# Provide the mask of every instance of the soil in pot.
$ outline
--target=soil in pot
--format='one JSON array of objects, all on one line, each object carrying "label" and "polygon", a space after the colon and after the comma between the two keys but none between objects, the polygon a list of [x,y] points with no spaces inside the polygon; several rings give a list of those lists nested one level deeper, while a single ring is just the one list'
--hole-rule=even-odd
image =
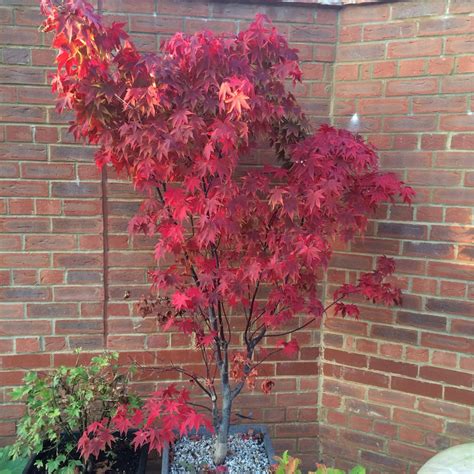
[{"label": "soil in pot", "polygon": [[[148,451],[146,447],[137,451],[130,445],[134,435],[130,433],[123,437],[118,435],[113,445],[114,450],[106,454],[101,453],[98,460],[93,462],[87,472],[97,474],[126,474],[145,473],[146,461]],[[30,462],[23,472],[23,474],[46,474],[46,470],[35,466],[36,460],[46,461],[52,457],[53,452],[46,447],[30,461]],[[80,459],[79,452],[74,452],[74,459]]]},{"label": "soil in pot", "polygon": [[225,471],[223,467],[216,468],[213,461],[213,452],[215,437],[199,435],[183,437],[174,444],[170,452],[170,465],[169,470],[170,474],[210,473],[243,474],[266,474],[271,472],[270,464],[264,443],[264,437],[262,433],[251,431],[247,433],[236,433],[229,436],[228,446],[229,450],[225,463]]}]

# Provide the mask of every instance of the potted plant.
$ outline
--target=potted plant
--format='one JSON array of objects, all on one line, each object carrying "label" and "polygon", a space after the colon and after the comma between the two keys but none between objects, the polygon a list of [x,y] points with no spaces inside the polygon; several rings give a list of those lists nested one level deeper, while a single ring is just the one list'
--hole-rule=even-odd
[{"label": "potted plant", "polygon": [[10,455],[14,458],[31,456],[23,472],[26,474],[43,473],[115,472],[143,473],[146,465],[147,453],[146,447],[137,453],[131,445],[132,433],[127,433],[116,437],[113,444],[109,442],[107,448],[100,455],[97,450],[86,459],[81,458],[78,448],[78,441],[84,431],[105,418],[115,418],[118,404],[125,403],[131,407],[139,407],[140,399],[128,392],[129,373],[120,372],[117,363],[118,353],[105,353],[92,358],[90,365],[82,365],[78,363],[73,367],[62,366],[47,373],[30,372],[25,377],[23,386],[14,390],[12,396],[14,400],[24,400],[26,404],[26,413],[19,423],[16,443],[10,448]]},{"label": "potted plant", "polygon": [[[357,282],[343,285],[327,304],[320,291],[321,271],[329,262],[335,238],[348,240],[365,231],[368,220],[381,204],[398,196],[409,203],[414,193],[393,174],[379,171],[377,153],[361,137],[325,125],[313,133],[292,93],[285,90],[286,83],[302,80],[297,53],[262,14],[248,28],[237,35],[216,35],[209,31],[188,35],[179,32],[162,45],[160,54],[140,54],[118,23],[106,26],[90,5],[83,0],[66,1],[57,6],[52,0],[43,0],[44,31],[54,31],[54,47],[59,50],[52,90],[58,95],[57,110],[71,109],[76,114],[70,129],[76,138],[100,146],[95,157],[98,166],[111,165],[118,171],[125,171],[144,198],[138,214],[130,221],[130,230],[156,239],[154,254],[158,267],[150,273],[152,291],[139,305],[141,315],[157,317],[164,331],[174,329],[190,336],[202,361],[202,370],[194,372],[172,365],[205,394],[215,433],[212,468],[221,466],[227,458],[232,403],[245,387],[254,388],[261,364],[282,354],[290,356],[298,352],[298,341],[291,335],[321,318],[331,308],[344,316],[358,317],[358,306],[346,299],[353,296],[388,305],[400,303],[400,291],[389,282],[395,262],[381,256],[374,271],[362,274]],[[165,426],[152,424],[141,431],[142,441],[159,450],[173,437]],[[270,146],[279,161],[263,167],[260,152],[262,143]],[[264,379],[259,386],[268,394],[275,382]],[[301,313],[309,316],[299,323]]]}]

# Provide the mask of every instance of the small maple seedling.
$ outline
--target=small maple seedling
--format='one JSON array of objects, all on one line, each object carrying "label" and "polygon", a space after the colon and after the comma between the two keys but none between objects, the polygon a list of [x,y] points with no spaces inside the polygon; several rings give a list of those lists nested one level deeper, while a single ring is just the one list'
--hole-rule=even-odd
[{"label": "small maple seedling", "polygon": [[[247,29],[234,36],[206,31],[190,35],[178,32],[161,46],[160,54],[140,54],[118,22],[108,27],[85,0],[68,0],[57,5],[51,0],[43,0],[44,30],[54,32],[53,46],[59,50],[52,86],[58,97],[57,110],[71,109],[76,114],[70,129],[75,137],[100,146],[95,158],[98,166],[111,165],[119,172],[124,170],[144,197],[138,213],[130,222],[130,231],[157,239],[154,254],[158,267],[151,273],[152,295],[141,302],[140,313],[158,317],[164,330],[177,330],[193,338],[204,365],[201,375],[176,367],[209,397],[213,424],[217,432],[215,463],[220,464],[225,459],[232,404],[246,384],[253,388],[260,364],[279,352],[290,355],[298,352],[298,342],[290,335],[320,319],[330,307],[343,316],[359,317],[358,306],[344,302],[347,297],[358,294],[373,302],[391,305],[400,303],[400,291],[386,280],[394,272],[393,260],[380,256],[375,271],[361,275],[357,283],[343,285],[326,306],[318,290],[321,270],[327,267],[336,237],[348,241],[363,232],[380,204],[399,196],[409,203],[414,192],[393,174],[379,171],[377,152],[359,136],[327,126],[312,132],[293,94],[285,89],[286,82],[302,80],[297,53],[262,14]],[[138,444],[148,443],[159,450],[171,435],[161,409],[151,414],[138,432]],[[258,165],[259,144],[271,146],[277,159],[272,167]],[[260,386],[268,394],[275,383],[266,379]],[[233,330],[232,319],[243,320],[243,331]],[[242,165],[242,156],[254,158],[246,170]],[[90,435],[103,429],[98,425],[90,428]],[[203,419],[194,417],[191,426],[198,426]],[[301,314],[307,314],[306,322],[298,323]],[[268,349],[256,350],[264,342]]]}]

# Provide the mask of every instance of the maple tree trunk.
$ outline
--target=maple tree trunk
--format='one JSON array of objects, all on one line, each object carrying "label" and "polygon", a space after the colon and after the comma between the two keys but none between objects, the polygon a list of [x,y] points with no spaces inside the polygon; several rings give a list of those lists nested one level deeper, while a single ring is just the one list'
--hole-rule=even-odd
[{"label": "maple tree trunk", "polygon": [[228,441],[232,404],[232,397],[228,374],[228,361],[226,356],[225,361],[221,370],[221,374],[222,380],[221,384],[222,388],[222,404],[221,415],[217,432],[214,456],[214,462],[216,466],[223,464],[227,455],[228,447]]}]

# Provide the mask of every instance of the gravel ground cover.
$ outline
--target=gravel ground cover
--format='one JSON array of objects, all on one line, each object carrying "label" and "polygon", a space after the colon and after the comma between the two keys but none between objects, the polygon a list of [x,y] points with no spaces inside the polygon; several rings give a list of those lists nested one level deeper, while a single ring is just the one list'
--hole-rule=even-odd
[{"label": "gravel ground cover", "polygon": [[[269,460],[266,453],[264,445],[259,437],[245,434],[229,435],[229,452],[225,464],[227,470],[216,471],[228,474],[266,474],[271,472]],[[170,465],[170,474],[179,474],[215,472],[216,468],[212,459],[215,437],[184,437],[175,443],[172,452],[173,459]]]}]

